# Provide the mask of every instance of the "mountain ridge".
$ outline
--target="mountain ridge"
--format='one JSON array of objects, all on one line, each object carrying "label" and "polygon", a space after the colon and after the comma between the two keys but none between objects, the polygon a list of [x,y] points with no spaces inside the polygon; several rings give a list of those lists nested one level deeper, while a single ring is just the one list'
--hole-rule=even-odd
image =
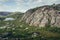
[{"label": "mountain ridge", "polygon": [[30,25],[31,27],[31,25],[43,27],[44,26],[56,26],[60,27],[60,20],[59,22],[60,18],[59,19],[60,15],[60,4],[55,4],[57,5],[54,4],[52,5],[47,5],[35,8],[29,10],[25,13],[20,21],[24,21]]}]

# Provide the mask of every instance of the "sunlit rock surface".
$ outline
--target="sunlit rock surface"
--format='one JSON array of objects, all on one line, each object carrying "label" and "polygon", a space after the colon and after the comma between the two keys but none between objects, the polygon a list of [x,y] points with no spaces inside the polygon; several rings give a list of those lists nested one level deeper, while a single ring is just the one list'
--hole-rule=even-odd
[{"label": "sunlit rock surface", "polygon": [[39,7],[32,9],[28,10],[24,15],[21,20],[21,21],[25,21],[27,23],[31,26],[31,25],[43,27],[46,26],[55,26],[60,27],[60,4],[56,4],[58,5],[48,5]]}]

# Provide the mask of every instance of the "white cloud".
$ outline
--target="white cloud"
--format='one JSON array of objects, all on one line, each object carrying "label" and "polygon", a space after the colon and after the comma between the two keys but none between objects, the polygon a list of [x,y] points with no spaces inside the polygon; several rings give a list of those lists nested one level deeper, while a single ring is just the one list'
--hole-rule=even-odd
[{"label": "white cloud", "polygon": [[16,5],[23,5],[21,4],[26,5],[28,4],[29,5],[36,3],[34,4],[42,2],[42,0],[16,0],[14,1],[18,4]]},{"label": "white cloud", "polygon": [[13,6],[11,5],[9,6],[1,3],[2,2],[6,2],[10,0],[0,0],[0,7],[0,11],[19,11],[24,12],[29,9],[32,8],[43,5],[48,4],[57,3],[55,2],[59,0],[14,0],[15,4],[16,3],[15,7],[13,4]]},{"label": "white cloud", "polygon": [[[0,7],[0,11],[10,11],[13,9],[11,8],[13,7],[1,4]],[[10,10],[10,9],[11,9],[11,10]]]},{"label": "white cloud", "polygon": [[59,0],[44,0],[42,1],[46,4],[50,4],[57,3],[55,2]]},{"label": "white cloud", "polygon": [[23,7],[18,6],[12,7],[14,6],[9,6],[1,4],[0,5],[0,11],[5,11],[14,12],[17,11],[24,12],[27,11],[21,8]]},{"label": "white cloud", "polygon": [[[15,0],[16,3],[18,7],[20,7],[21,10],[22,8],[22,11],[25,11],[31,8],[35,7],[43,1],[41,0]],[[17,9],[19,10],[19,8]]]},{"label": "white cloud", "polygon": [[42,2],[42,0],[33,0],[33,2],[38,3]]},{"label": "white cloud", "polygon": [[9,0],[7,0],[0,0],[0,2],[5,2]]},{"label": "white cloud", "polygon": [[51,0],[53,1],[49,0],[47,0],[51,3],[54,3],[58,0]]}]

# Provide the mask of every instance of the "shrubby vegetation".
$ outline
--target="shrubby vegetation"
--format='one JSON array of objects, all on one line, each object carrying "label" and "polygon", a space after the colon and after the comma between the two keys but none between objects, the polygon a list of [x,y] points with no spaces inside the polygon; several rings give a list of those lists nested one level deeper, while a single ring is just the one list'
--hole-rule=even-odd
[{"label": "shrubby vegetation", "polygon": [[2,34],[1,37],[6,38],[4,37],[13,38],[21,38],[21,40],[56,40],[54,39],[58,40],[57,39],[59,40],[60,36],[60,28],[54,27],[48,27],[50,28],[45,27],[41,28],[43,27],[39,28],[41,27],[30,26],[27,24],[23,22],[19,22],[19,19],[18,21],[16,20],[14,21],[6,22],[6,26],[8,22],[9,23],[7,27],[3,29],[0,29],[0,34]]}]

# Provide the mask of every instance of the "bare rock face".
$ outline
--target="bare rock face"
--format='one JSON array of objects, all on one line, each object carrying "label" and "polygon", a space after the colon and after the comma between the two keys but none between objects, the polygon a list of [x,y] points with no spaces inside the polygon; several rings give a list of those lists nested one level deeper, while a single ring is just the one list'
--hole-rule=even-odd
[{"label": "bare rock face", "polygon": [[47,26],[55,26],[60,27],[60,4],[56,5],[52,5],[50,6],[48,5],[39,7],[32,9],[28,10],[23,16],[21,20],[21,21],[25,21],[27,23],[31,26],[33,25],[34,26],[44,27]]}]

